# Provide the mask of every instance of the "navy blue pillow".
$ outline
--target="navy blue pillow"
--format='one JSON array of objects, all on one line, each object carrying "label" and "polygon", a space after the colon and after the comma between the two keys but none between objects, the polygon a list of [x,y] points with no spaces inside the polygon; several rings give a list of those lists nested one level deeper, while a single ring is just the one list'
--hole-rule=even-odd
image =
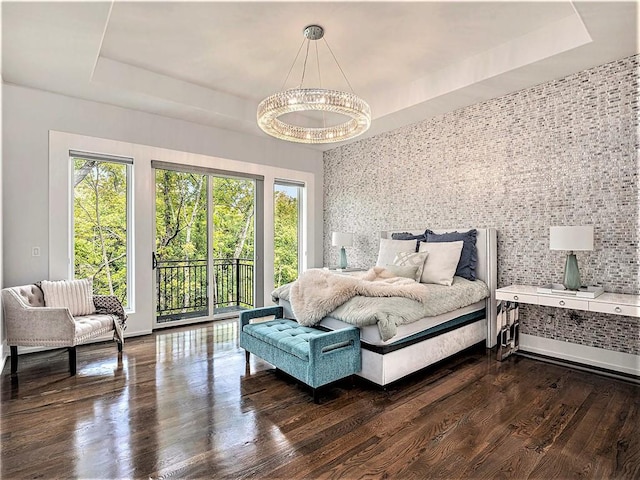
[{"label": "navy blue pillow", "polygon": [[392,233],[392,239],[397,240],[420,240],[424,241],[426,239],[425,234],[420,234],[416,235],[409,232],[395,232],[397,233]]},{"label": "navy blue pillow", "polygon": [[426,232],[423,234],[415,235],[409,232],[398,232],[396,233],[392,233],[392,239],[397,240],[416,240],[416,247],[415,252],[418,252],[419,244],[422,241],[426,241]]},{"label": "navy blue pillow", "polygon": [[442,234],[437,234],[429,230],[425,231],[426,241],[428,243],[464,241],[459,262],[456,269],[455,275],[474,281],[476,280],[477,250],[476,246],[477,230],[473,229],[466,232],[450,232]]}]

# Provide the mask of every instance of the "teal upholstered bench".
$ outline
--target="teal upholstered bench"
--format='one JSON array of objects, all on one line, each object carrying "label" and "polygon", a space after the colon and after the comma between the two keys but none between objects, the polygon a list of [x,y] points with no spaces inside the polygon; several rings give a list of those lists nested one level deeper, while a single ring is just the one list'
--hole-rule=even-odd
[{"label": "teal upholstered bench", "polygon": [[[317,388],[356,373],[361,370],[361,360],[359,330],[355,327],[327,332],[309,327],[302,326],[293,320],[283,318],[283,306],[273,306],[244,311],[240,315],[240,346],[246,350],[246,360],[248,364],[250,352],[311,387],[313,391],[314,402],[318,403]],[[251,319],[266,317],[274,314],[274,320],[250,324]]]}]

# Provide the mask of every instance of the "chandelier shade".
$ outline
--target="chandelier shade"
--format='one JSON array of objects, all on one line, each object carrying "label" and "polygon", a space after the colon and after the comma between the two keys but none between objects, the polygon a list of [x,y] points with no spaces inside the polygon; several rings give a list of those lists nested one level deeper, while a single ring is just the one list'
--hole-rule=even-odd
[{"label": "chandelier shade", "polygon": [[[273,94],[262,101],[258,107],[258,124],[263,131],[277,138],[294,142],[315,144],[336,142],[356,137],[368,129],[370,125],[370,110],[367,103],[352,93],[317,88],[305,89],[295,88]],[[306,111],[318,111],[335,113],[350,117],[348,121],[337,125],[321,127],[307,127],[286,123],[278,118],[286,114]]]},{"label": "chandelier shade", "polygon": [[[277,138],[293,142],[313,144],[333,143],[353,138],[363,133],[371,126],[371,114],[369,105],[354,93],[322,88],[302,88],[307,60],[305,56],[302,78],[299,87],[287,89],[271,95],[260,102],[257,111],[257,121],[260,128],[266,133]],[[320,127],[312,127],[287,123],[281,119],[284,115],[305,112],[317,112],[338,114],[348,118],[345,122],[334,125],[328,125],[324,124]],[[307,40],[307,57],[309,41],[321,39],[325,33],[321,26],[313,25],[305,28],[304,33]],[[319,64],[318,60],[318,74],[320,78]],[[338,68],[344,74],[338,63]]]}]

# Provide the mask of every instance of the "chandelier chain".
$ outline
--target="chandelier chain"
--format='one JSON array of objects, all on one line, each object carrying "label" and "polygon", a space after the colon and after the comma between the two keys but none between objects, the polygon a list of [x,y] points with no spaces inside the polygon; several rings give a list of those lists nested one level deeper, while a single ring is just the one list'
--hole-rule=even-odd
[{"label": "chandelier chain", "polygon": [[344,72],[339,63],[336,57],[328,43],[326,39],[327,38],[322,37],[327,47],[338,67],[348,85],[351,90],[351,92],[355,94],[355,92],[347,77]]},{"label": "chandelier chain", "polygon": [[301,82],[300,83],[299,88],[303,87],[306,70],[307,61],[308,57],[310,42],[310,40],[307,40],[307,45],[305,57],[303,67]]},{"label": "chandelier chain", "polygon": [[322,88],[322,81],[320,68],[319,59],[319,55],[317,43],[316,41],[315,45],[316,53],[317,67],[319,83],[319,88]]},{"label": "chandelier chain", "polygon": [[281,87],[281,90],[285,88],[286,83],[294,67],[301,50],[302,50],[303,44],[304,46],[305,39],[303,39],[298,50],[293,62],[285,79]]},{"label": "chandelier chain", "polygon": [[[322,81],[320,68],[319,59],[318,44],[319,43],[315,42],[316,56],[317,63],[317,67],[319,82],[319,88],[322,89]],[[322,114],[323,128],[326,128],[326,116],[325,111],[322,111]]]}]

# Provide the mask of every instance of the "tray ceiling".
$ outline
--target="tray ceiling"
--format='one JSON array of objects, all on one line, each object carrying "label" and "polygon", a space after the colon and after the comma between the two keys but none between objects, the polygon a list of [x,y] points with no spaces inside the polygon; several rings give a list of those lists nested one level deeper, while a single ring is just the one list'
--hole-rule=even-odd
[{"label": "tray ceiling", "polygon": [[[101,2],[3,3],[2,8],[2,76],[6,82],[257,135],[264,135],[255,124],[255,109],[262,98],[280,89],[303,38],[302,29],[312,22],[324,26],[327,39],[356,93],[371,103],[373,122],[369,135],[393,129],[416,121],[637,53],[638,4],[634,2],[444,2]],[[349,89],[326,49],[319,45],[319,56],[323,87]],[[306,86],[318,86],[314,51],[308,68]],[[302,62],[298,61],[286,86],[299,83]]]}]

